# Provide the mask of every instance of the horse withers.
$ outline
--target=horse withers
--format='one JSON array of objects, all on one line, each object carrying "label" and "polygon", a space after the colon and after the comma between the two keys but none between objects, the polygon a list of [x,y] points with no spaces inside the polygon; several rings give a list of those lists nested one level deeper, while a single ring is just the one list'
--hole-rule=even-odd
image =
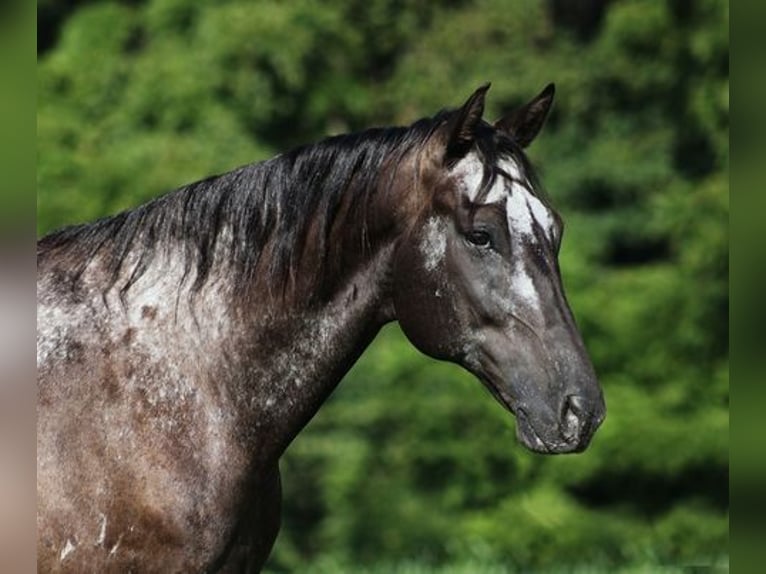
[{"label": "horse withers", "polygon": [[189,185],[128,212],[50,234],[38,242],[38,567],[40,571],[183,572],[258,571],[266,561],[280,524],[279,458],[385,323],[397,320],[412,343],[429,356],[458,363],[476,375],[516,418],[519,441],[537,453],[579,452],[585,448],[606,413],[601,391],[564,294],[557,259],[563,223],[543,196],[523,150],[536,137],[551,107],[554,92],[552,84],[527,104],[491,125],[482,119],[486,86],[479,88],[462,107],[401,127],[377,129],[335,137]]}]

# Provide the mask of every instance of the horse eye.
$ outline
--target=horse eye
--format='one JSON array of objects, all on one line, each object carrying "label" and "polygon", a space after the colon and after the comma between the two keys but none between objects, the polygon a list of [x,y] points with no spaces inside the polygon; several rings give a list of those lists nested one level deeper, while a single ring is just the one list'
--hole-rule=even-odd
[{"label": "horse eye", "polygon": [[467,233],[466,236],[467,240],[472,244],[476,246],[485,248],[491,246],[491,238],[490,234],[484,231],[474,230]]}]

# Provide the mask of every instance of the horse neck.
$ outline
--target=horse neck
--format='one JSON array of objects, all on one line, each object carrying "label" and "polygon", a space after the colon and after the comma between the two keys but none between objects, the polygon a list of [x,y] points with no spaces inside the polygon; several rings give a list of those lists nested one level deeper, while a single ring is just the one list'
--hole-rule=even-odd
[{"label": "horse neck", "polygon": [[[326,273],[315,273],[318,256],[309,249],[294,272],[294,282],[283,299],[275,298],[263,284],[254,288],[237,314],[247,318],[241,332],[240,377],[233,378],[231,394],[240,398],[239,409],[246,413],[250,424],[261,429],[259,446],[263,457],[272,458],[279,455],[294,437],[308,422],[383,326],[394,318],[390,289],[393,259],[401,229],[394,221],[400,215],[401,202],[397,194],[372,192],[370,204],[363,206],[364,215],[341,206],[331,239],[332,252],[325,259],[332,268]],[[360,216],[369,218],[364,226],[360,226]],[[305,276],[311,276],[314,282],[302,281]],[[360,194],[363,190],[349,191]]]},{"label": "horse neck", "polygon": [[[276,458],[310,419],[386,322],[394,319],[389,289],[393,256],[401,230],[401,199],[397,192],[351,189],[346,193],[363,193],[371,199],[359,206],[344,196],[332,227],[327,256],[311,251],[316,242],[309,234],[305,242],[306,247],[291,274],[292,282],[283,289],[264,274],[244,294],[233,287],[235,273],[228,271],[227,245],[239,238],[224,233],[212,258],[210,275],[199,290],[194,290],[196,269],[186,261],[187,249],[159,249],[146,270],[123,296],[119,287],[130,281],[135,267],[142,261],[140,249],[128,255],[116,281],[110,275],[108,257],[95,257],[83,277],[84,291],[105,302],[104,317],[114,333],[129,333],[134,340],[156,350],[154,359],[175,365],[181,377],[210,387],[211,395],[220,397],[222,410],[232,412],[242,429],[259,429],[259,432],[243,431],[243,436],[262,458]],[[322,264],[331,266],[322,273],[316,273]]]},{"label": "horse neck", "polygon": [[351,276],[323,303],[307,309],[284,310],[276,314],[254,310],[246,337],[242,379],[233,381],[236,387],[231,394],[246,399],[240,406],[248,415],[252,424],[261,429],[266,442],[260,446],[269,458],[278,455],[313,416],[378,332],[382,325],[389,320],[384,286],[393,247],[389,243]]}]

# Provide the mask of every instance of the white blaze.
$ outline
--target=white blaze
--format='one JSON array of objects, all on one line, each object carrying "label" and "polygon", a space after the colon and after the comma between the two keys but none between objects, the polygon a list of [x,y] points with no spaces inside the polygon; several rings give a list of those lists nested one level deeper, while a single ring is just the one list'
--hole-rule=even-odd
[{"label": "white blaze", "polygon": [[[534,223],[538,224],[550,234],[555,223],[549,210],[531,191],[531,185],[516,161],[510,158],[503,158],[497,166],[511,178],[499,174],[484,199],[487,204],[492,203],[505,202],[510,233],[533,235]],[[460,183],[461,191],[472,201],[476,201],[480,192],[484,169],[483,165],[476,153],[472,152],[455,167],[455,174]]]},{"label": "white blaze", "polygon": [[514,184],[511,189],[506,200],[506,213],[511,237],[520,234],[527,236],[529,240],[534,240],[533,225],[533,217],[526,197],[528,194],[524,188],[519,185]]},{"label": "white blaze", "polygon": [[455,168],[455,175],[461,184],[461,192],[465,194],[471,201],[475,201],[480,190],[483,177],[483,165],[476,153],[472,152],[465,157]]},{"label": "white blaze", "polygon": [[539,300],[538,295],[531,277],[528,273],[524,264],[519,261],[514,268],[512,278],[512,283],[514,288],[514,292],[519,298],[529,305],[535,308],[539,306]]},{"label": "white blaze", "polygon": [[535,240],[533,232],[534,224],[538,225],[550,235],[553,229],[554,221],[548,208],[531,192],[529,180],[524,176],[516,162],[507,158],[500,162],[499,167],[511,176],[512,181],[499,175],[490,193],[498,198],[493,201],[497,201],[503,196],[507,197],[506,204],[506,209],[510,233],[522,233],[531,236],[529,240]]},{"label": "white blaze", "polygon": [[[531,184],[516,161],[510,158],[503,158],[497,166],[507,175],[499,174],[484,199],[485,204],[496,203],[504,203],[509,233],[512,244],[520,242],[531,243],[538,241],[534,232],[536,224],[545,231],[549,238],[553,239],[554,220],[548,208],[531,192]],[[475,153],[471,153],[456,166],[455,173],[460,183],[461,191],[472,201],[477,201],[480,192],[484,169],[481,161]],[[523,258],[515,258],[513,263],[512,280],[514,293],[519,300],[533,307],[539,307],[539,298],[534,283]]]}]

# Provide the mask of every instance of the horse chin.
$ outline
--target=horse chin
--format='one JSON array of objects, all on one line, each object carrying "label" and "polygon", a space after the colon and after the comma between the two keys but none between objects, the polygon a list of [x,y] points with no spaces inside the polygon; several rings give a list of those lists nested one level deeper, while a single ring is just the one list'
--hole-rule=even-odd
[{"label": "horse chin", "polygon": [[560,440],[552,439],[548,437],[541,437],[524,413],[520,411],[516,415],[516,433],[517,439],[524,447],[533,452],[541,454],[561,454],[582,452],[587,446],[588,442]]}]

